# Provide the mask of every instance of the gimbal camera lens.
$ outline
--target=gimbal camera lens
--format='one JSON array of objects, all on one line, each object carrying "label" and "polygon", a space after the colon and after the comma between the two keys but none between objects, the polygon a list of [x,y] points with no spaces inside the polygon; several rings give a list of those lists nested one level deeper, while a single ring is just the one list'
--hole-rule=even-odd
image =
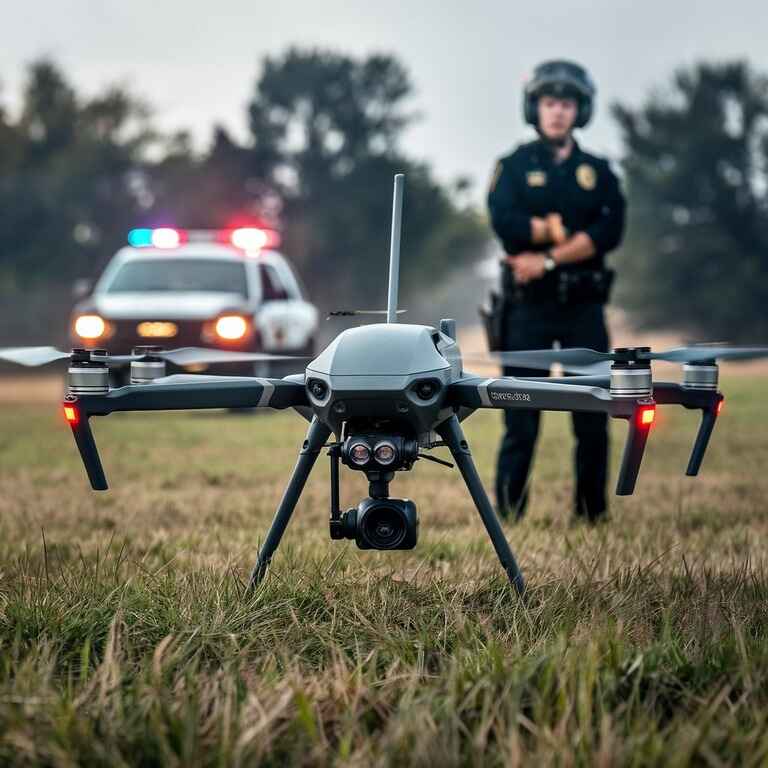
[{"label": "gimbal camera lens", "polygon": [[364,519],[361,533],[373,549],[386,550],[396,548],[405,539],[407,531],[405,520],[399,509],[389,505],[378,505],[369,509]]},{"label": "gimbal camera lens", "polygon": [[362,549],[391,550],[405,550],[415,548],[418,538],[419,520],[415,504],[411,500],[387,498],[382,499],[369,497],[361,501],[357,509],[351,509],[344,513],[340,530],[344,532],[337,538],[355,539],[358,547]]}]

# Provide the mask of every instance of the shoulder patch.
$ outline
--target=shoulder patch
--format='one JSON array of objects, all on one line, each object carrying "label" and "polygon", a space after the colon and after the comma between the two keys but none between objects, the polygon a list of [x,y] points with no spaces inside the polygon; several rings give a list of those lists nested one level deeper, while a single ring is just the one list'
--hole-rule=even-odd
[{"label": "shoulder patch", "polygon": [[499,179],[503,170],[503,165],[501,161],[497,162],[497,163],[493,173],[489,187],[489,192],[492,193],[495,189]]},{"label": "shoulder patch", "polygon": [[576,169],[576,178],[577,182],[582,189],[589,191],[593,190],[596,186],[597,182],[597,174],[594,166],[587,163],[581,163]]}]

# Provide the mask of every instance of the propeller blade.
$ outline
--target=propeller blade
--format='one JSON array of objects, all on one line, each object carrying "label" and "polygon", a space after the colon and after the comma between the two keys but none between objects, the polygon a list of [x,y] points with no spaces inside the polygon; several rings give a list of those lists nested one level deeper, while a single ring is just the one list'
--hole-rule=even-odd
[{"label": "propeller blade", "polygon": [[[181,366],[186,365],[249,362],[281,361],[290,360],[305,360],[309,358],[298,356],[274,355],[266,353],[256,353],[188,347],[174,350],[159,352],[157,356]],[[131,359],[139,359],[138,356]]]},{"label": "propeller blade", "polygon": [[35,366],[41,366],[58,360],[65,359],[70,357],[70,352],[64,352],[52,347],[40,346],[42,347],[22,347],[0,348],[0,360],[5,360],[14,363],[30,367]]},{"label": "propeller blade", "polygon": [[586,367],[612,359],[612,354],[607,352],[600,352],[585,348],[566,348],[564,349],[550,349],[503,352],[497,353],[512,364],[517,364],[518,359],[521,363],[543,365],[557,363],[567,366]]},{"label": "propeller blade", "polygon": [[[462,356],[462,362],[471,364],[500,365],[507,367],[526,368],[534,370],[548,371],[554,364],[548,361],[533,360],[515,357],[506,357],[507,353],[498,353],[499,357],[486,355],[482,356]],[[583,366],[559,364],[565,374],[572,374],[576,377],[583,376],[609,376],[611,365],[609,360],[588,365]],[[530,378],[529,375],[523,378]]]},{"label": "propeller blade", "polygon": [[[573,348],[557,349],[492,352],[490,356],[504,365],[537,369],[547,369],[554,363],[560,363],[564,370],[572,373],[597,375],[610,372],[610,360],[621,359],[618,352],[599,352],[591,349]],[[641,349],[637,349],[637,359],[658,360],[681,363],[693,363],[714,360],[745,360],[763,357],[768,357],[768,347],[736,347],[724,345],[707,345],[703,344],[672,349],[660,352],[653,352]]]},{"label": "propeller blade", "polygon": [[[198,364],[205,364],[299,360],[309,359],[303,357],[200,348],[188,347],[173,350],[152,352],[147,354],[162,358],[180,366]],[[13,347],[11,348],[0,348],[0,359],[27,366],[39,366],[71,357],[71,352],[65,352],[52,347]],[[144,358],[148,355],[133,354],[127,355],[100,355],[92,353],[92,360],[102,362],[112,367],[119,367]]]},{"label": "propeller blade", "polygon": [[524,368],[547,370],[555,363],[560,363],[564,370],[575,373],[592,374],[598,374],[609,371],[612,354],[583,348],[550,349],[491,352],[485,357],[486,361],[493,360],[503,365]]},{"label": "propeller blade", "polygon": [[745,360],[763,357],[768,357],[768,347],[739,347],[712,345],[697,345],[693,346],[676,348],[662,352],[650,353],[647,358],[683,363],[693,363],[711,360]]},{"label": "propeller blade", "polygon": [[91,359],[95,361],[102,361],[112,368],[118,368],[127,365],[136,360],[140,360],[144,356],[138,355],[110,355],[104,356],[92,355]]}]

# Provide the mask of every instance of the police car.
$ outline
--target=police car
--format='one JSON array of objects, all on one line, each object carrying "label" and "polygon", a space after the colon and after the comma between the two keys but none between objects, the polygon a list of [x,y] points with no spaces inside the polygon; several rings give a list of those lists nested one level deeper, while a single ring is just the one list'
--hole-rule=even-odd
[{"label": "police car", "polygon": [[[105,348],[114,354],[124,354],[139,346],[159,345],[168,348],[200,346],[239,351],[260,351],[283,355],[313,356],[319,312],[307,299],[289,262],[275,249],[279,246],[279,233],[265,228],[245,227],[229,230],[186,230],[165,228],[131,230],[128,237],[129,246],[118,250],[95,285],[91,294],[76,305],[71,319],[70,334],[73,347]],[[195,366],[186,371],[280,376],[303,369],[300,361],[229,365],[220,368]]]}]

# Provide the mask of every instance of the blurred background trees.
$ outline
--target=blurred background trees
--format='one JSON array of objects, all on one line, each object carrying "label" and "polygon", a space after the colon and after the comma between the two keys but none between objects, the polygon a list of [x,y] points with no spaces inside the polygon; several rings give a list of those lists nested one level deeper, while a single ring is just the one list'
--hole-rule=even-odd
[{"label": "blurred background trees", "polygon": [[636,108],[618,104],[613,110],[624,138],[626,186],[630,202],[628,238],[617,259],[622,289],[617,298],[646,326],[678,328],[696,336],[745,342],[768,338],[768,92],[768,78],[754,73],[742,62],[703,64],[676,72],[670,87]]},{"label": "blurred background trees", "polygon": [[[133,227],[167,224],[190,227],[222,227],[244,217],[257,217],[281,226],[286,254],[294,260],[321,309],[380,308],[385,302],[392,174],[408,173],[403,248],[404,287],[422,299],[451,271],[485,256],[491,240],[484,213],[464,203],[466,179],[451,185],[438,183],[427,165],[403,154],[399,141],[415,117],[409,110],[413,90],[407,71],[395,57],[378,55],[356,58],[330,51],[293,48],[263,61],[247,107],[248,136],[238,141],[222,126],[214,126],[209,146],[198,150],[185,132],[165,136],[153,128],[150,108],[124,88],[112,88],[87,99],[79,94],[56,64],[46,59],[31,64],[21,107],[14,116],[0,109],[0,345],[50,340],[57,327],[63,340],[74,278],[96,276]],[[768,337],[766,262],[768,255],[768,81],[741,62],[699,65],[675,73],[669,85],[638,106],[614,106],[623,141],[625,186],[630,200],[629,233],[623,249],[613,258],[619,270],[617,304],[628,307],[643,325],[687,330],[694,337],[746,341]],[[467,297],[473,308],[482,297]]]},{"label": "blurred background trees", "polygon": [[384,307],[391,218],[391,190],[393,174],[403,171],[408,176],[403,231],[403,284],[423,284],[425,279],[433,280],[437,269],[448,272],[482,255],[488,234],[478,215],[458,208],[446,191],[434,180],[428,167],[403,156],[398,147],[401,134],[413,120],[404,107],[413,90],[405,68],[394,57],[375,55],[359,60],[332,52],[290,49],[284,56],[266,59],[249,106],[251,174],[276,189],[284,203],[285,246],[314,292],[344,304],[333,308]]},{"label": "blurred background trees", "polygon": [[0,289],[6,292],[89,273],[103,263],[106,251],[125,238],[126,227],[131,227],[140,208],[133,175],[140,166],[145,148],[154,136],[148,126],[146,107],[125,91],[113,88],[92,99],[80,99],[54,63],[44,60],[31,65],[21,111],[14,122],[0,113]]},{"label": "blurred background trees", "polygon": [[324,308],[384,307],[391,210],[390,189],[395,171],[408,173],[407,205],[404,229],[404,277],[433,279],[435,266],[447,271],[480,256],[489,236],[480,215],[459,208],[448,191],[435,181],[429,168],[402,155],[397,144],[412,119],[403,106],[413,91],[408,75],[397,59],[377,54],[360,60],[327,51],[289,49],[284,55],[265,59],[248,107],[249,138],[240,144],[223,128],[215,125],[209,147],[197,153],[185,132],[165,137],[152,128],[150,110],[126,90],[114,88],[92,99],[81,98],[54,63],[44,59],[31,65],[22,108],[16,120],[0,112],[0,302],[15,309],[2,334],[8,344],[29,336],[50,337],[48,312],[65,321],[74,278],[96,276],[133,227],[163,224],[215,229],[258,217],[282,228],[285,252],[297,263],[314,299]]}]

